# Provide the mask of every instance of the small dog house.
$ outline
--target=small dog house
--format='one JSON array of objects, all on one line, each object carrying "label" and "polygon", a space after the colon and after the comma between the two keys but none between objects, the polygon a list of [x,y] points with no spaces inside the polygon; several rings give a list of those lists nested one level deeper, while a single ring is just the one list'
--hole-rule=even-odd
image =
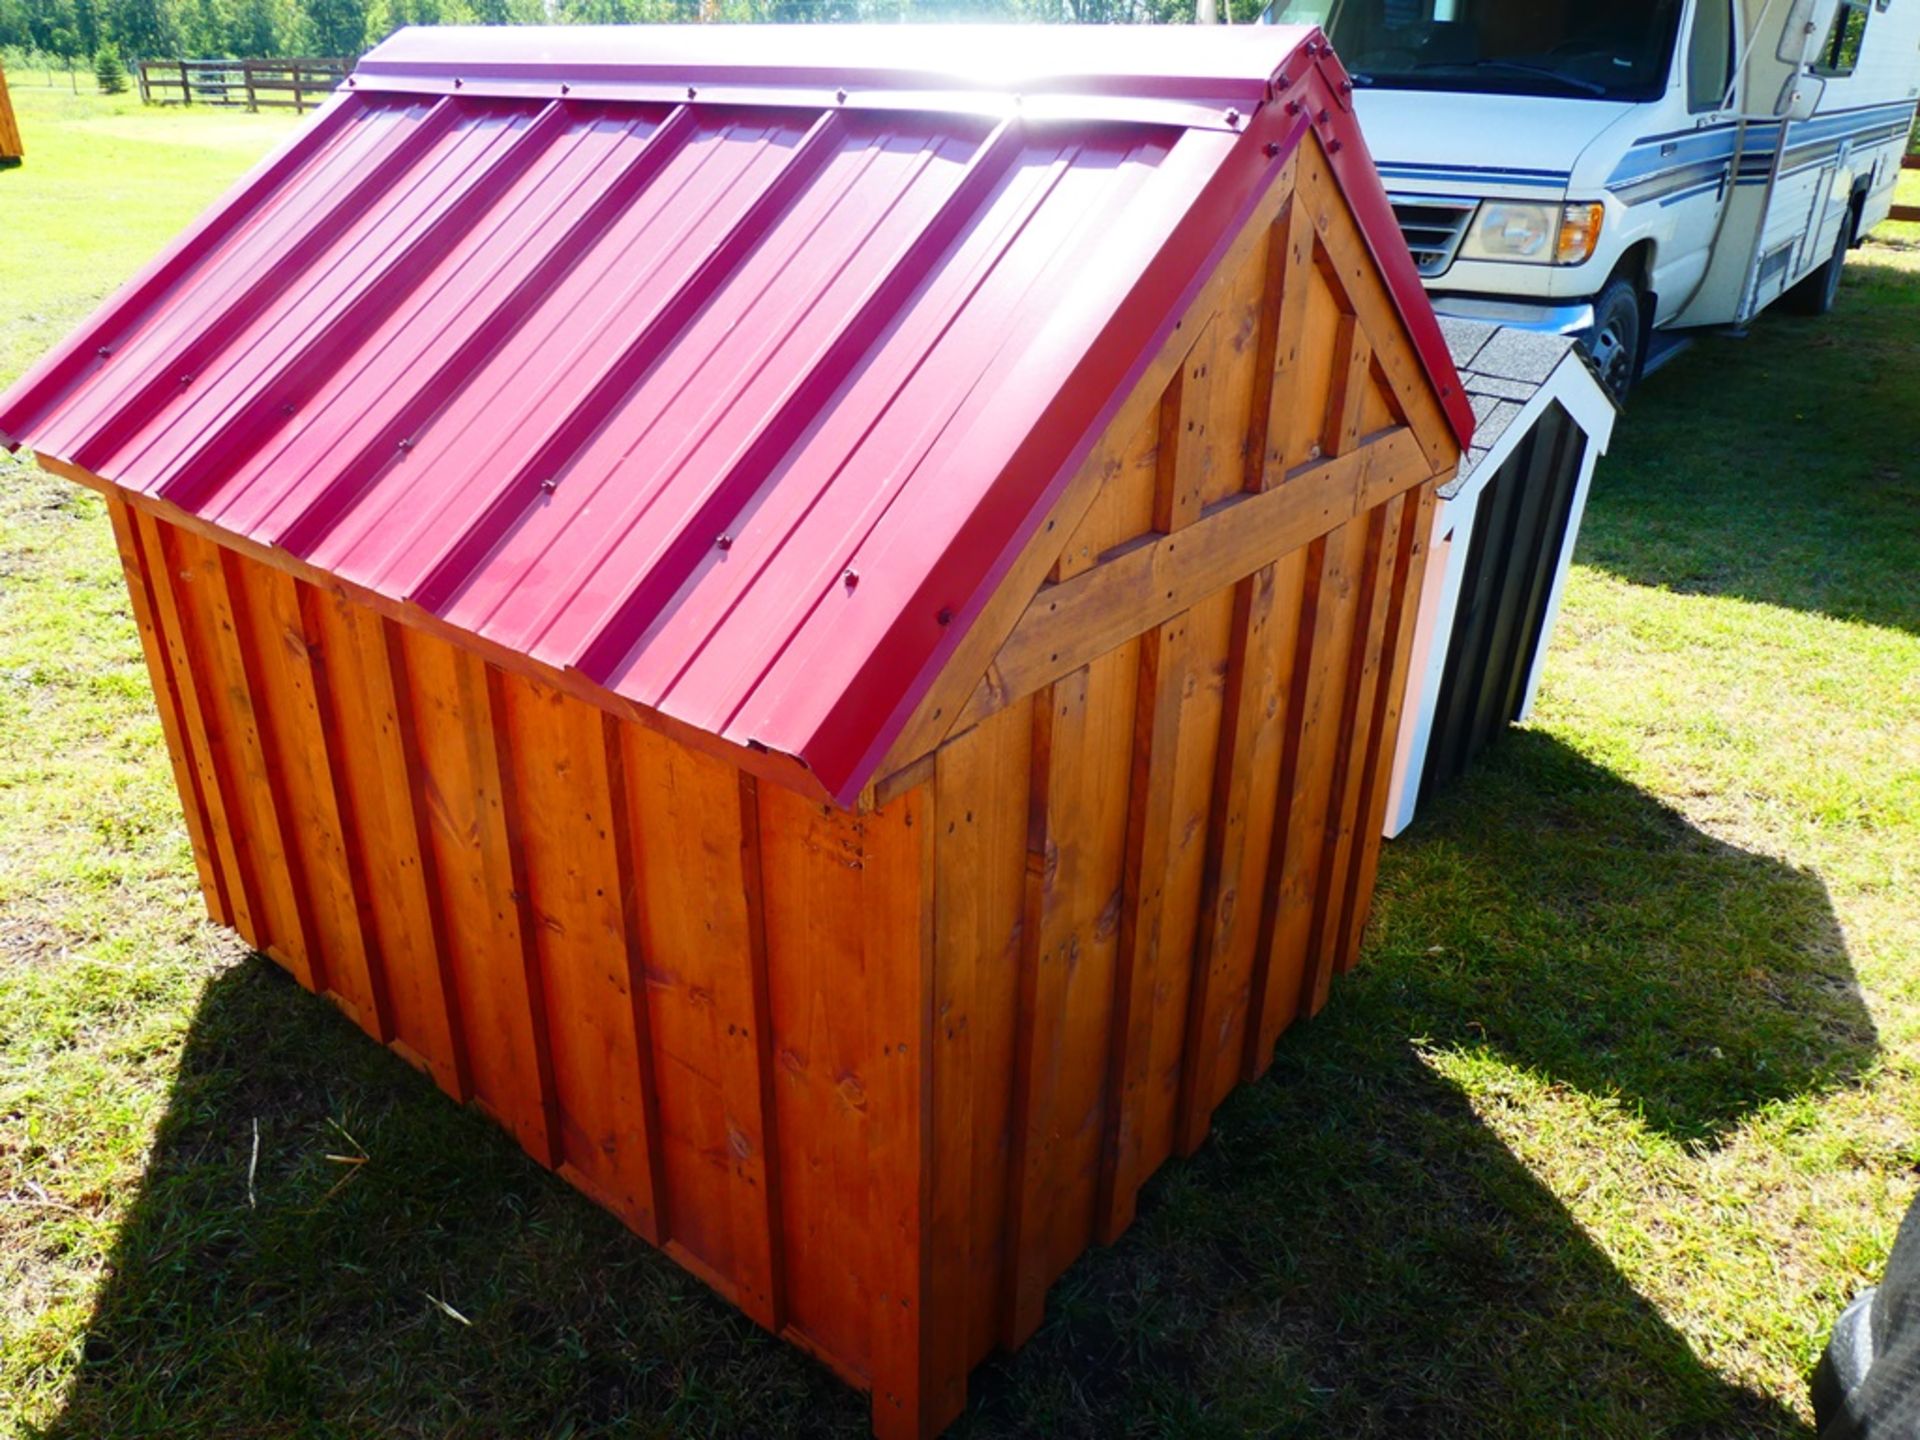
[{"label": "small dog house", "polygon": [[4,69],[0,69],[0,167],[8,167],[20,164],[24,155],[24,148],[6,80]]},{"label": "small dog house", "polygon": [[1350,86],[1317,33],[1301,29],[938,29],[406,30],[374,51],[319,117],[0,401],[0,433],[108,498],[210,911],[749,1313],[872,1393],[880,1432],[927,1435],[959,1413],[972,1365],[1033,1331],[1052,1281],[1089,1243],[1121,1232],[1147,1175],[1203,1138],[1212,1110],[1353,957],[1368,909],[1435,486],[1455,469],[1472,417],[1350,112]]},{"label": "small dog house", "polygon": [[1440,323],[1478,422],[1472,444],[1456,476],[1441,486],[1414,645],[1414,657],[1387,815],[1389,839],[1411,824],[1422,798],[1463,772],[1509,725],[1526,721],[1535,701],[1596,465],[1609,447],[1618,411],[1573,340],[1445,317]]}]

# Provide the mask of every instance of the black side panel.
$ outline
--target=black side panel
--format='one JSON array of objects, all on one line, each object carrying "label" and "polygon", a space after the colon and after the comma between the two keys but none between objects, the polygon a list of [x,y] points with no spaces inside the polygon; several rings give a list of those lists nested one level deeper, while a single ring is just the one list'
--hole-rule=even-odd
[{"label": "black side panel", "polygon": [[1569,414],[1557,404],[1549,407],[1488,483],[1477,511],[1421,786],[1422,798],[1466,770],[1475,756],[1516,720],[1541,639],[1552,581],[1569,528],[1574,495],[1588,440]]}]

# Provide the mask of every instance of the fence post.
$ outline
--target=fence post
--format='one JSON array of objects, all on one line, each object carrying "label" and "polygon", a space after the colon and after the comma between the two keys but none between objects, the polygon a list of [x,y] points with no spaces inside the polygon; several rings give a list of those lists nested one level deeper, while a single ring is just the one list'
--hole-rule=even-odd
[{"label": "fence post", "polygon": [[247,107],[250,113],[257,113],[257,100],[254,85],[254,62],[252,58],[244,58],[243,63],[243,75],[247,98]]},{"label": "fence post", "polygon": [[184,58],[178,61],[180,81],[183,97],[182,101],[183,105],[191,105],[191,94],[188,68]]}]

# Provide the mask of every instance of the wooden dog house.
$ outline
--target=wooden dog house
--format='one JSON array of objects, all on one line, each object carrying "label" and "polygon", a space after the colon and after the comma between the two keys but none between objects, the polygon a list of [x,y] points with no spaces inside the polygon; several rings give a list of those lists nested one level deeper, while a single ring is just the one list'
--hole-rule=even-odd
[{"label": "wooden dog house", "polygon": [[1051,1282],[1089,1243],[1121,1232],[1147,1175],[1203,1139],[1212,1110],[1353,958],[1368,909],[1435,485],[1454,470],[1472,418],[1350,112],[1350,86],[1315,31],[713,29],[404,31],[369,55],[337,100],[0,402],[0,434],[108,497],[209,910],[757,1319],[871,1392],[878,1431],[931,1434],[960,1412],[971,1366],[1035,1329]]},{"label": "wooden dog house", "polygon": [[8,167],[20,164],[24,155],[24,147],[7,84],[4,69],[0,69],[0,167]]}]

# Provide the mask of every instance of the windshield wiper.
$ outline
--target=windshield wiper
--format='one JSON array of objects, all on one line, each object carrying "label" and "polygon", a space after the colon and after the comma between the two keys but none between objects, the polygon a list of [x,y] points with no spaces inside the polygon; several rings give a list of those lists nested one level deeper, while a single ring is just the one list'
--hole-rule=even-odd
[{"label": "windshield wiper", "polygon": [[1471,69],[1501,69],[1529,75],[1559,83],[1595,97],[1604,98],[1609,93],[1606,87],[1590,81],[1571,76],[1550,68],[1517,61],[1501,59],[1483,59],[1472,63]]}]

